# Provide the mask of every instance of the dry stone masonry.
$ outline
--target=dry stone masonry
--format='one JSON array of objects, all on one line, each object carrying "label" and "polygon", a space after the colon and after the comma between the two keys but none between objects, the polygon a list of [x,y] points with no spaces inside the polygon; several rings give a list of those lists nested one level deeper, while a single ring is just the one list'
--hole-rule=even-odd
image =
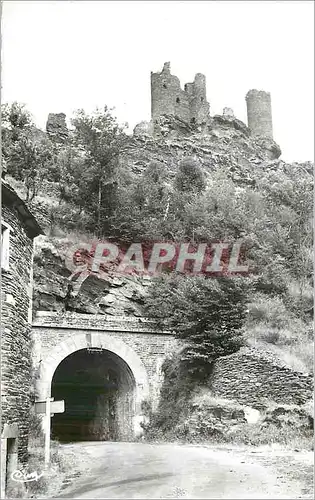
[{"label": "dry stone masonry", "polygon": [[[98,279],[91,277],[85,281],[77,295],[66,301],[69,272],[64,265],[64,260],[55,248],[53,238],[41,242],[41,250],[37,253],[33,263],[33,239],[42,232],[38,224],[25,204],[7,183],[3,181],[3,241],[9,236],[9,265],[2,270],[2,450],[6,458],[4,465],[12,468],[17,460],[17,452],[22,462],[26,460],[30,409],[35,400],[42,400],[51,395],[59,375],[67,372],[67,367],[73,367],[84,376],[96,375],[114,384],[116,375],[120,385],[117,395],[118,426],[115,430],[117,439],[133,439],[141,434],[141,424],[145,422],[148,407],[154,411],[157,407],[163,378],[162,369],[163,360],[178,348],[178,342],[170,332],[157,331],[152,323],[142,317],[142,307],[148,282],[134,279]],[[169,177],[175,174],[179,161],[188,156],[196,156],[208,177],[223,166],[227,174],[240,188],[254,184],[261,175],[261,167],[279,171],[293,167],[278,159],[281,154],[280,148],[273,140],[271,102],[270,93],[256,90],[249,91],[246,97],[248,126],[236,118],[231,108],[224,108],[222,115],[210,116],[210,107],[207,100],[205,76],[198,72],[192,83],[187,83],[182,90],[178,77],[171,74],[170,63],[165,63],[162,72],[151,73],[151,121],[138,123],[120,160],[126,169],[139,175],[152,160],[166,165]],[[266,408],[269,402],[302,405],[311,399],[313,389],[311,376],[292,371],[268,354],[246,347],[237,353],[217,360],[212,374],[211,391],[215,398],[223,398],[259,410]],[[48,117],[46,129],[48,136],[58,142],[65,140],[68,134],[65,114],[52,112]],[[86,353],[99,355],[100,365],[94,365],[89,373],[85,365]],[[36,313],[31,332],[32,269],[37,280],[33,296]],[[110,413],[108,400],[97,399],[97,410],[100,416],[105,412]],[[42,206],[35,207],[39,216],[45,219],[46,215]],[[220,411],[220,420],[229,419],[231,412]],[[44,186],[51,196],[53,184],[45,181]],[[244,411],[235,413],[237,419],[244,420]],[[72,361],[78,352],[79,367]],[[93,432],[97,432],[97,422],[92,422]],[[60,386],[65,382],[59,377]]]},{"label": "dry stone masonry", "polygon": [[272,402],[290,405],[291,404],[303,405],[312,398],[313,390],[313,379],[312,375],[296,372],[289,368],[270,352],[247,347],[232,355],[217,359],[211,381],[211,390],[214,396],[237,401],[239,403],[261,410],[267,408],[269,403]]},{"label": "dry stone masonry", "polygon": [[66,122],[66,115],[63,113],[49,113],[46,124],[46,129],[47,133],[50,138],[59,142],[62,142],[67,139],[68,135],[68,130]]}]

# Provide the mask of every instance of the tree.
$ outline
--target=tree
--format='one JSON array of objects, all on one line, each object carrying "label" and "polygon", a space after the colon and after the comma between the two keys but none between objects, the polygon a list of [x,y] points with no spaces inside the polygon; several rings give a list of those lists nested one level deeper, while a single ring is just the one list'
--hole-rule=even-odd
[{"label": "tree", "polygon": [[1,106],[1,110],[2,132],[6,137],[10,138],[13,142],[19,139],[20,134],[34,126],[30,112],[26,109],[25,105],[15,102],[10,105],[6,103]]},{"label": "tree", "polygon": [[44,133],[36,128],[33,122],[31,115],[24,105],[16,102],[12,104],[5,104],[1,106],[2,124],[2,136],[3,148],[2,152],[5,160],[7,173],[16,179],[22,181],[26,188],[26,201],[31,201],[35,198],[42,180],[48,177],[53,161],[53,148],[51,142]]},{"label": "tree", "polygon": [[42,182],[47,176],[52,160],[52,152],[50,140],[43,138],[35,139],[31,133],[24,133],[20,138],[11,145],[10,151],[8,157],[8,172],[17,179],[23,181],[26,188],[26,201],[32,201],[35,197]]},{"label": "tree", "polygon": [[96,220],[96,229],[99,235],[106,233],[109,228],[109,219],[117,205],[117,172],[119,164],[118,159],[125,145],[126,137],[123,127],[120,127],[108,108],[105,106],[103,110],[98,109],[91,115],[86,114],[83,110],[79,110],[72,122],[73,128],[73,140],[75,145],[81,148],[84,152],[84,169],[80,169],[75,181],[79,188],[79,196],[81,197],[82,203],[90,212],[95,214]]},{"label": "tree", "polygon": [[129,173],[119,171],[118,186],[118,206],[111,219],[111,227],[115,235],[130,239],[139,238],[147,240],[158,239],[162,237],[164,224],[167,214],[170,196],[170,189],[167,183],[166,167],[161,163],[153,160],[146,168],[141,176],[136,176]]},{"label": "tree", "polygon": [[85,152],[70,142],[60,149],[60,150],[56,156],[56,169],[58,172],[58,183],[60,194],[59,204],[66,202],[73,204],[79,208],[79,214],[83,207],[82,191],[85,189],[82,180],[83,174],[86,167],[85,156]]},{"label": "tree", "polygon": [[234,278],[224,277],[214,278],[198,277],[187,277],[179,275],[161,276],[157,279],[149,291],[146,307],[147,314],[161,326],[175,332],[178,338],[183,340],[183,349],[181,355],[181,361],[189,373],[201,380],[211,372],[213,362],[219,357],[236,352],[244,343],[242,329],[246,316],[246,305],[248,294],[249,284],[247,279],[239,277]]},{"label": "tree", "polygon": [[7,103],[1,105],[1,128],[2,150],[3,159],[4,158],[6,162],[9,158],[12,146],[27,132],[28,132],[34,127],[30,113],[28,111],[23,104],[13,102],[11,105]]}]

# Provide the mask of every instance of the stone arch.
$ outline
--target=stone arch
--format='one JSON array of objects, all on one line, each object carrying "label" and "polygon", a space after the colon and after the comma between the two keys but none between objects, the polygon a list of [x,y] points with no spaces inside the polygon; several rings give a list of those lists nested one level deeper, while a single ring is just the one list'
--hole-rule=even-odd
[{"label": "stone arch", "polygon": [[40,374],[37,386],[37,392],[39,400],[43,400],[51,396],[51,385],[54,374],[60,363],[68,356],[82,349],[93,348],[100,348],[112,352],[120,358],[127,364],[131,371],[135,381],[133,427],[135,436],[141,434],[142,430],[141,424],[144,420],[142,413],[142,403],[150,397],[150,391],[148,377],[146,370],[143,363],[137,353],[123,341],[101,332],[85,332],[87,333],[78,332],[73,334],[58,344],[51,350],[50,354],[43,359],[40,364]]}]

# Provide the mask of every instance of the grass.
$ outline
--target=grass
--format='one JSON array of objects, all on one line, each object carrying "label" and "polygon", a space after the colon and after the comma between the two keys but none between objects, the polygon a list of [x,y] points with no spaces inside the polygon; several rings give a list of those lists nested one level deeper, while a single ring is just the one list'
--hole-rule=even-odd
[{"label": "grass", "polygon": [[[272,351],[288,366],[294,370],[306,373],[313,373],[314,367],[313,344],[313,325],[312,321],[300,318],[291,310],[289,310],[282,299],[278,297],[268,297],[261,294],[257,294],[248,306],[248,315],[245,327],[245,336],[248,344],[254,346],[261,345]],[[309,291],[306,289],[306,294],[309,299]],[[292,289],[289,293],[293,294]]]},{"label": "grass", "polygon": [[[291,369],[295,371],[307,374],[312,374],[314,370],[314,360],[313,349],[314,345],[312,341],[296,342],[295,344],[287,345],[280,345],[266,340],[265,336],[266,328],[263,326],[253,328],[247,338],[247,342],[249,346],[258,347],[263,347],[268,351],[272,352]],[[262,336],[257,335],[257,330],[259,329],[263,330]],[[268,340],[270,339],[269,334],[268,335]]]},{"label": "grass", "polygon": [[235,401],[222,398],[215,397],[210,393],[208,388],[198,388],[198,392],[195,393],[192,398],[192,403],[200,406],[204,405],[211,406],[222,406],[228,409],[235,410],[240,410],[245,407]]},{"label": "grass", "polygon": [[30,439],[29,448],[29,457],[27,470],[31,472],[37,471],[39,475],[42,473],[44,474],[36,481],[27,482],[27,493],[26,498],[49,498],[58,492],[61,487],[63,481],[67,474],[72,471],[75,465],[74,461],[70,459],[70,457],[63,454],[61,450],[60,445],[57,441],[51,441],[51,448],[50,463],[49,467],[45,470],[44,459],[44,450],[42,440],[41,438]]},{"label": "grass", "polygon": [[239,445],[261,446],[265,445],[272,446],[276,445],[290,449],[312,451],[314,450],[314,441],[312,432],[305,434],[305,432],[300,432],[288,425],[280,428],[277,424],[271,424],[265,428],[262,424],[249,425],[251,424],[246,424],[235,429],[232,429],[228,436],[230,442]]},{"label": "grass", "polygon": [[313,432],[310,426],[309,416],[313,418],[314,410],[314,405],[310,402],[302,407],[294,405],[280,405],[270,401],[266,401],[267,410],[260,412],[248,407],[239,404],[238,402],[215,397],[205,388],[197,392],[193,392],[186,403],[185,408],[178,417],[173,419],[173,425],[163,428],[159,426],[159,422],[163,422],[160,416],[145,434],[147,440],[157,442],[172,442],[203,445],[212,444],[219,445],[254,446],[279,446],[294,450],[303,450],[310,451],[314,449]]}]

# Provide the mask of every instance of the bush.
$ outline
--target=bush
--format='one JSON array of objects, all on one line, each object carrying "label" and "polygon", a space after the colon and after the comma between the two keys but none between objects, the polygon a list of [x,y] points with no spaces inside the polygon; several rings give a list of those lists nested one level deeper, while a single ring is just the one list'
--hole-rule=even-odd
[{"label": "bush", "polygon": [[191,378],[186,376],[180,361],[180,353],[175,353],[170,358],[166,359],[162,367],[164,378],[160,394],[160,398],[158,407],[155,413],[150,412],[150,419],[149,424],[144,425],[145,435],[147,439],[166,441],[172,436],[174,425],[187,409],[187,402],[191,393],[195,387],[195,383]]}]

